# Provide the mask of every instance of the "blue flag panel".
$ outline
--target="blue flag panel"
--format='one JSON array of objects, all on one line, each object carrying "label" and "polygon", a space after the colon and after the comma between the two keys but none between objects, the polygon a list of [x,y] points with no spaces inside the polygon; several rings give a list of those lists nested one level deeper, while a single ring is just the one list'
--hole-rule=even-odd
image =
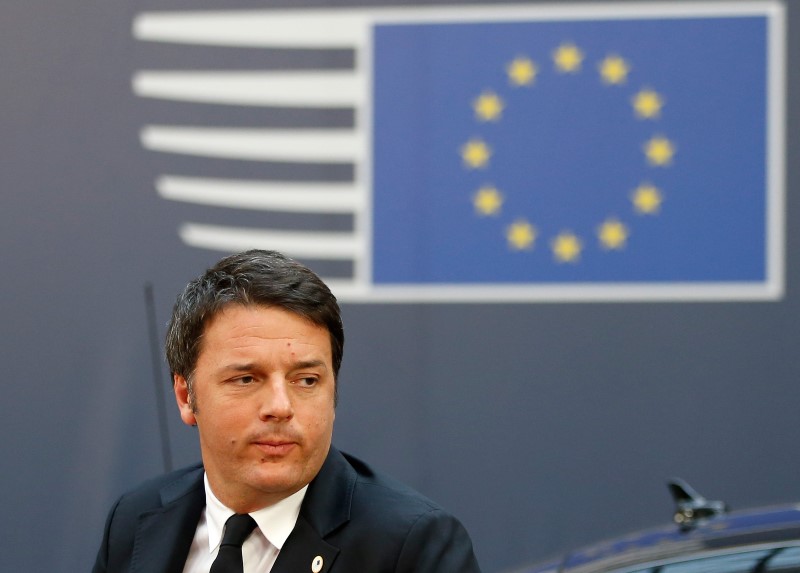
[{"label": "blue flag panel", "polygon": [[567,21],[414,23],[378,23],[374,28],[372,283],[377,286],[401,284],[506,285],[588,284],[765,283],[768,270],[768,19],[763,16]]}]

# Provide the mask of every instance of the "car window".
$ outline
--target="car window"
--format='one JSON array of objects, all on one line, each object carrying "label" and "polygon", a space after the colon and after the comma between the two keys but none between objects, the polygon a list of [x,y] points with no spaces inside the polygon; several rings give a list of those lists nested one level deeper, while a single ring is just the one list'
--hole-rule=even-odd
[{"label": "car window", "polygon": [[790,546],[788,547],[776,547],[694,558],[664,564],[654,565],[632,571],[626,573],[800,573],[800,547]]},{"label": "car window", "polygon": [[775,554],[771,557],[765,565],[764,572],[788,573],[800,573],[800,547],[785,547],[776,550]]},{"label": "car window", "polygon": [[756,573],[764,568],[760,564],[771,555],[772,550],[760,550],[714,556],[684,561],[663,566],[659,573]]}]

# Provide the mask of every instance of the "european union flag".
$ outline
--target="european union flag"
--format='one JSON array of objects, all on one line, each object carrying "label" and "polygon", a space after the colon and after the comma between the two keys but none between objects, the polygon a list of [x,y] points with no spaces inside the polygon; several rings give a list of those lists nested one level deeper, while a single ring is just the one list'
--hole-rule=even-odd
[{"label": "european union flag", "polygon": [[775,93],[775,65],[769,19],[765,14],[726,16],[638,17],[541,21],[418,21],[377,23],[374,28],[372,282],[376,287],[398,285],[579,285],[647,287],[752,287],[766,298],[780,292],[782,180],[774,154],[783,154],[774,113],[783,93]]}]

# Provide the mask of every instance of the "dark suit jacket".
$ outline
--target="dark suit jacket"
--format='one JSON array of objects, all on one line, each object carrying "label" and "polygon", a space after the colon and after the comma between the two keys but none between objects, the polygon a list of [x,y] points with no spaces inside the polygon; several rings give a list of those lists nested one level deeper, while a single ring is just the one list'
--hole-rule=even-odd
[{"label": "dark suit jacket", "polygon": [[[296,525],[280,552],[272,571],[276,573],[310,572],[315,556],[322,556],[324,564],[322,573],[427,573],[480,573],[469,536],[458,520],[418,493],[388,477],[375,473],[364,463],[332,448],[318,475],[311,483],[304,499]],[[110,511],[93,573],[181,573],[205,502],[202,466],[196,465],[158,478],[121,497]]]}]

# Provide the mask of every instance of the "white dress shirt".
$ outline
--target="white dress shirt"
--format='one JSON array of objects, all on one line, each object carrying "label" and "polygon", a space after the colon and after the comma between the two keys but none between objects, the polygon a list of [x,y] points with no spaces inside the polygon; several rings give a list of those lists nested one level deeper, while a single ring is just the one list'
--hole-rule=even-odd
[{"label": "white dress shirt", "polygon": [[[271,506],[249,513],[257,524],[257,528],[245,541],[242,548],[244,573],[269,573],[274,565],[280,550],[296,524],[302,502],[308,486],[304,486],[301,490]],[[207,477],[204,475],[206,506],[199,521],[183,572],[188,573],[207,573],[217,555],[224,531],[224,525],[228,518],[235,513],[220,502],[211,490]]]}]

